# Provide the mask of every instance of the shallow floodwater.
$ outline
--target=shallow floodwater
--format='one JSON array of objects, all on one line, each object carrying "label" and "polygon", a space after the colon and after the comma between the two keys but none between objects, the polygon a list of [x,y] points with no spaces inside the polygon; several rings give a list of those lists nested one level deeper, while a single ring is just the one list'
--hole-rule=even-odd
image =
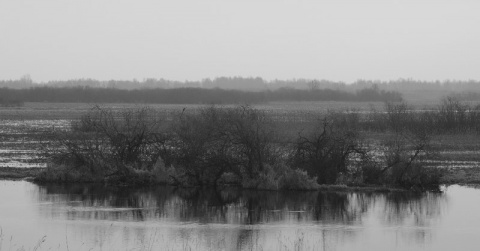
[{"label": "shallow floodwater", "polygon": [[478,250],[480,241],[480,190],[458,186],[450,186],[442,193],[414,194],[410,193],[320,192],[262,192],[235,190],[218,191],[197,189],[180,189],[172,187],[159,187],[144,189],[110,188],[82,185],[38,185],[23,181],[0,181],[0,225],[1,229],[0,250],[17,250],[23,248],[27,250],[454,250]]}]

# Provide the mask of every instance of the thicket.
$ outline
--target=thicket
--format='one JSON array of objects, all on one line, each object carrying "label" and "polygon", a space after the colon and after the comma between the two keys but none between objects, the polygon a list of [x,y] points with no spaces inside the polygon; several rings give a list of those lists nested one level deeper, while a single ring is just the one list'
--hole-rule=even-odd
[{"label": "thicket", "polygon": [[155,179],[149,171],[153,170],[161,153],[168,136],[166,134],[163,127],[163,121],[157,118],[153,110],[148,108],[144,108],[131,110],[115,111],[96,106],[79,120],[72,122],[71,130],[53,131],[47,137],[52,142],[44,151],[47,158],[54,164],[49,172],[42,173],[39,179],[48,179],[62,181],[102,181],[127,179],[131,183],[150,181]]},{"label": "thicket", "polygon": [[[299,132],[297,137],[285,139],[270,116],[264,112],[248,106],[240,106],[232,108],[214,107],[203,108],[197,113],[179,112],[172,117],[162,117],[149,108],[117,111],[96,107],[73,124],[70,130],[51,133],[50,137],[54,143],[45,151],[52,164],[36,180],[43,181],[88,181],[112,183],[140,184],[163,183],[184,186],[213,186],[238,185],[245,188],[268,189],[315,189],[324,184],[365,186],[370,184],[399,186],[410,189],[424,189],[438,184],[441,173],[424,167],[423,160],[431,154],[430,142],[431,132],[427,127],[415,127],[407,126],[413,114],[405,109],[403,104],[398,105],[389,104],[385,113],[373,115],[375,121],[365,120],[359,113],[331,112],[319,118],[315,129]],[[368,126],[386,124],[385,130],[389,135],[385,140],[372,143],[363,140],[362,131],[367,122]]]}]

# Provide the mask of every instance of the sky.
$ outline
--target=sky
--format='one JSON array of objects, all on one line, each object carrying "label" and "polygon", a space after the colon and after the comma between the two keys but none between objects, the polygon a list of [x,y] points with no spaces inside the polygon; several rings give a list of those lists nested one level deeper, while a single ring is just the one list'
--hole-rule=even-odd
[{"label": "sky", "polygon": [[160,78],[184,81],[224,76],[261,77],[268,80],[302,78],[352,82],[359,79],[384,80],[407,78],[422,80],[480,80],[480,1],[476,0],[40,0],[0,0],[0,79],[18,79],[28,73],[34,81],[42,81],[87,78],[102,80],[116,79],[121,80]]}]

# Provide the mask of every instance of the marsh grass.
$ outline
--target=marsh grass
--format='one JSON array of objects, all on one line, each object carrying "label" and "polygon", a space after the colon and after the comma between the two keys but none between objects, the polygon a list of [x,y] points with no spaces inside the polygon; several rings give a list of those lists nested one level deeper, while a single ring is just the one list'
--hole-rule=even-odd
[{"label": "marsh grass", "polygon": [[46,241],[47,237],[46,235],[40,238],[32,248],[27,248],[23,245],[16,243],[13,242],[13,236],[10,236],[9,240],[9,244],[8,249],[4,249],[4,245],[3,247],[4,241],[4,236],[3,229],[4,228],[0,227],[0,251],[5,250],[12,251],[10,250],[21,251],[28,251],[26,250],[38,251],[42,250],[42,244]]}]

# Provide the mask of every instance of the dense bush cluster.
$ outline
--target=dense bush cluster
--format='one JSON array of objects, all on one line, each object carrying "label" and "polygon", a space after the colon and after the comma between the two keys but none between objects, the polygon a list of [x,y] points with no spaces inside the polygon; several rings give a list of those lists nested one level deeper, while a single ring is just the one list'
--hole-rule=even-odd
[{"label": "dense bush cluster", "polygon": [[[51,162],[50,167],[36,179],[46,181],[88,181],[136,184],[165,183],[183,186],[211,186],[238,185],[246,188],[269,189],[314,189],[323,184],[334,184],[363,186],[368,184],[397,186],[422,189],[431,185],[438,185],[440,173],[422,167],[422,159],[428,157],[430,136],[426,130],[404,126],[400,123],[393,122],[387,129],[390,136],[385,140],[367,144],[362,138],[362,118],[356,113],[330,112],[318,120],[316,129],[299,132],[297,138],[287,138],[279,132],[275,122],[265,113],[248,106],[225,108],[212,106],[193,113],[180,112],[169,118],[162,117],[149,108],[117,111],[96,107],[72,124],[70,131],[52,132],[53,144],[45,151]],[[389,111],[387,106],[387,115],[377,119],[406,120],[411,114],[402,110]],[[381,121],[368,121],[372,123]]]},{"label": "dense bush cluster", "polygon": [[53,139],[53,143],[45,151],[48,158],[54,163],[66,167],[65,177],[57,179],[68,180],[71,175],[83,179],[99,181],[113,177],[125,177],[138,175],[141,170],[151,170],[156,163],[161,152],[161,148],[167,137],[162,128],[162,121],[153,115],[154,111],[148,108],[133,110],[114,111],[96,106],[89,113],[84,115],[79,121],[72,122],[71,130],[63,131],[54,131],[46,137]]}]

